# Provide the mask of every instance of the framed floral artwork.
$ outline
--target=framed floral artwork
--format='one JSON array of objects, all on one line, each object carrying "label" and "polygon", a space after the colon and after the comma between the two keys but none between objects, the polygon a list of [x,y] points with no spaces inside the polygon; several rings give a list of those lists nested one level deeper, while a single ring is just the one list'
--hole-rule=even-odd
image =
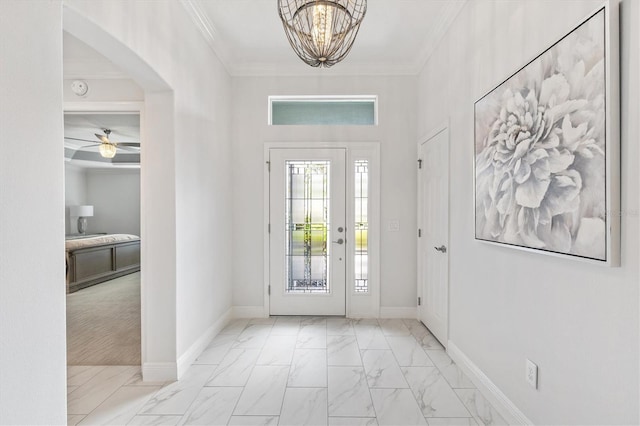
[{"label": "framed floral artwork", "polygon": [[608,2],[566,35],[476,102],[475,109],[475,239],[556,255],[566,256],[615,265],[619,257],[619,106],[618,79],[617,26],[612,28],[612,23],[617,21],[617,8]]}]

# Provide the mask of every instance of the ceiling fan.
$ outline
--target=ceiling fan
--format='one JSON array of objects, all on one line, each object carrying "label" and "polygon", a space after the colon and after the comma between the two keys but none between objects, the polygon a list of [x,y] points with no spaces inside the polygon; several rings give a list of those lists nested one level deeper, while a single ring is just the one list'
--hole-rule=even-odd
[{"label": "ceiling fan", "polygon": [[112,158],[116,155],[117,149],[125,150],[126,151],[139,152],[140,148],[140,142],[114,142],[109,139],[109,137],[112,131],[109,129],[102,129],[104,134],[95,133],[96,138],[101,142],[97,143],[93,141],[84,139],[68,137],[65,136],[65,139],[87,142],[91,143],[91,145],[87,145],[79,149],[91,146],[99,146],[100,155],[105,158]]}]

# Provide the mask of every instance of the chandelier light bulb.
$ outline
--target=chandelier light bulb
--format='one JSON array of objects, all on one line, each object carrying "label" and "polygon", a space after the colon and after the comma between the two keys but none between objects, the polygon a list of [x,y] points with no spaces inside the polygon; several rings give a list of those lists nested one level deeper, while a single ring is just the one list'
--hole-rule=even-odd
[{"label": "chandelier light bulb", "polygon": [[109,143],[105,143],[103,142],[99,147],[99,151],[101,156],[105,158],[113,158],[116,154],[116,146],[113,144]]},{"label": "chandelier light bulb", "polygon": [[318,59],[321,61],[326,61],[329,53],[326,49],[331,45],[332,33],[333,7],[325,4],[321,4],[313,7],[313,17],[312,38],[316,48],[316,51],[324,54]]}]

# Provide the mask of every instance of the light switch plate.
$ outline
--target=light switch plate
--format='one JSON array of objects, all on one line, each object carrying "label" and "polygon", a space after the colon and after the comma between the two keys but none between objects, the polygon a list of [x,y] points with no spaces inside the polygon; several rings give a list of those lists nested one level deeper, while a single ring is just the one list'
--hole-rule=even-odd
[{"label": "light switch plate", "polygon": [[390,220],[388,223],[388,228],[389,232],[399,232],[400,228],[400,224],[398,220]]}]

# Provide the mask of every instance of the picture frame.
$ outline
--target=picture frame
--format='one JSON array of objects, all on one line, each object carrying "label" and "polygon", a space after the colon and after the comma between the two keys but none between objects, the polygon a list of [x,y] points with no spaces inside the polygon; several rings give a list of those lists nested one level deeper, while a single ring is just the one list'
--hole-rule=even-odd
[{"label": "picture frame", "polygon": [[479,99],[474,104],[474,182],[475,240],[533,252],[619,267],[620,257],[620,173],[618,0],[609,0],[591,13],[567,33]]}]

